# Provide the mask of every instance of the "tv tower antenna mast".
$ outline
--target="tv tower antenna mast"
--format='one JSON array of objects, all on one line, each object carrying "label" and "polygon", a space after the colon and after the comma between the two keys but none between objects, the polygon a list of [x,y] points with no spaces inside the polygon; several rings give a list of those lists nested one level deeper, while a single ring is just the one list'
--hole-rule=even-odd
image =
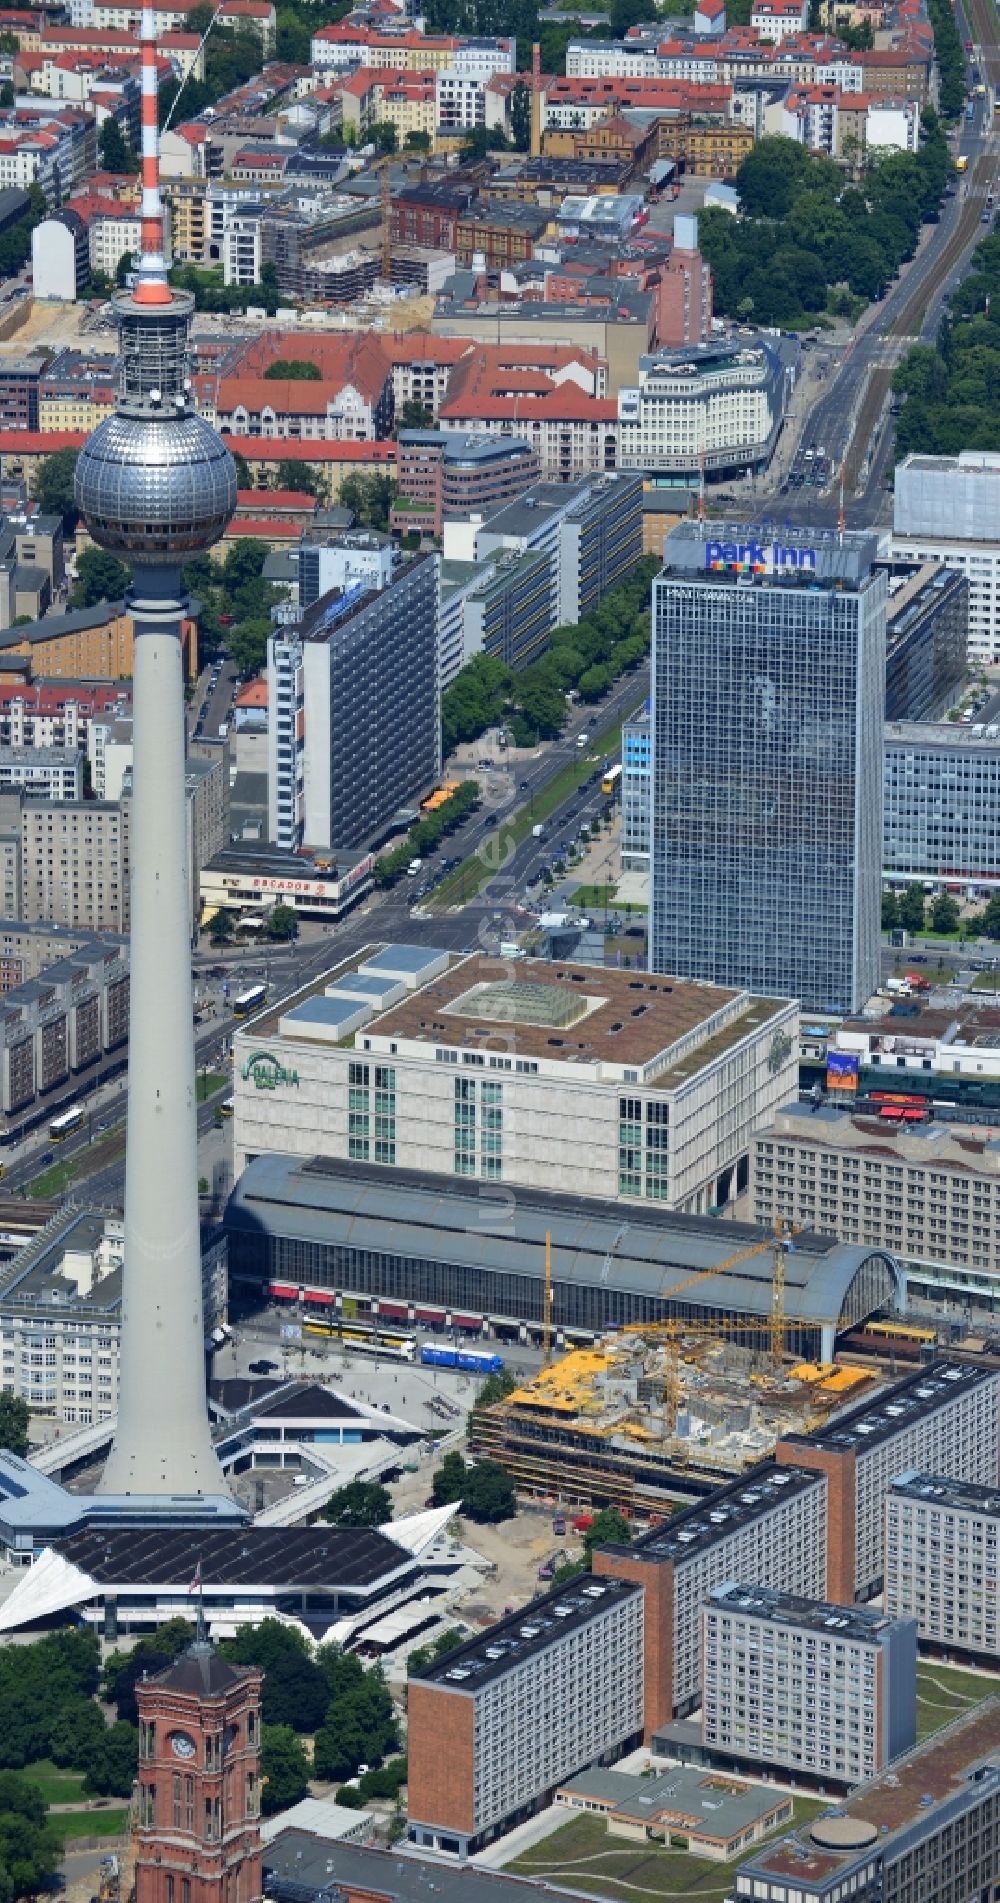
[{"label": "tv tower antenna mast", "polygon": [[236,508],[236,467],[221,438],[194,409],[188,359],[193,298],[170,288],[164,252],[157,116],[156,41],[152,0],[142,0],[142,252],[133,289],[114,299],[121,347],[117,410],[94,431],[78,456],[76,503],[95,542],[133,566],[130,606],[134,625],[130,1029],[120,1396],[116,1434],[100,1487],[106,1493],[226,1497],[227,1488],[211,1439],[206,1403],[186,823],[182,622],[186,604],[180,568],[219,539]]}]

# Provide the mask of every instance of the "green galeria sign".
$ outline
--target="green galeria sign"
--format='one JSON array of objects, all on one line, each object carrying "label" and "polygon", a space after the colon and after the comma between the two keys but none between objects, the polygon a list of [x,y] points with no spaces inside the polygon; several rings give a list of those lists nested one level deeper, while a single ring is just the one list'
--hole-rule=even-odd
[{"label": "green galeria sign", "polygon": [[285,1068],[273,1054],[259,1050],[247,1058],[241,1068],[241,1076],[244,1081],[252,1081],[258,1090],[273,1090],[281,1086],[299,1086],[299,1077],[297,1072]]}]

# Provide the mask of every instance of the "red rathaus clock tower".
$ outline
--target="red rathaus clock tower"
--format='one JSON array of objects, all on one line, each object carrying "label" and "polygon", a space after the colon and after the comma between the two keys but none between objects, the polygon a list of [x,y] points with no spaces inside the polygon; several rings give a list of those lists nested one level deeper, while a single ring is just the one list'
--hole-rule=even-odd
[{"label": "red rathaus clock tower", "polygon": [[141,1733],[138,1778],[138,1845],[135,1872],[135,1903],[258,1903],[262,1892],[260,1829],[261,1670],[234,1666],[221,1659],[201,1636],[168,1669],[135,1686]]}]

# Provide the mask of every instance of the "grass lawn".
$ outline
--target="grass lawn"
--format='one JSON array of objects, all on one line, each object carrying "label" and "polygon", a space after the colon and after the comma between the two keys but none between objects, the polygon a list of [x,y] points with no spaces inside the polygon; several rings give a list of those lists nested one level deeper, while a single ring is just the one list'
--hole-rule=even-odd
[{"label": "grass lawn", "polygon": [[230,1079],[226,1075],[212,1071],[199,1071],[197,1075],[196,1094],[199,1105],[203,1103],[230,1083]]},{"label": "grass lawn", "polygon": [[942,1666],[931,1660],[922,1660],[917,1667],[917,1733],[919,1741],[970,1710],[975,1705],[1000,1693],[1000,1679]]},{"label": "grass lawn", "polygon": [[1000,967],[995,970],[979,972],[972,978],[971,987],[974,991],[980,991],[996,993],[1000,992]]},{"label": "grass lawn", "polygon": [[41,1759],[24,1767],[23,1777],[40,1787],[48,1804],[63,1803],[72,1803],[82,1796],[84,1774],[71,1768],[58,1767],[49,1759]]},{"label": "grass lawn", "polygon": [[[608,1835],[603,1819],[580,1814],[505,1867],[511,1873],[556,1884],[561,1882],[626,1903],[658,1903],[665,1898],[687,1898],[702,1903],[721,1903],[732,1887],[733,1864],[722,1864],[657,1844],[629,1844]],[[795,1799],[793,1824],[782,1828],[786,1830],[804,1823],[829,1807],[832,1800]]]},{"label": "grass lawn", "polygon": [[84,1810],[50,1813],[47,1820],[48,1826],[65,1846],[77,1839],[96,1837],[116,1838],[124,1835],[128,1813],[126,1808],[118,1806],[113,1808],[93,1810]]},{"label": "grass lawn", "polygon": [[522,806],[513,819],[503,821],[489,834],[475,855],[461,864],[426,897],[424,909],[439,912],[472,899],[491,878],[502,872],[515,847],[528,836],[534,825],[542,823],[568,799],[594,771],[595,759],[602,760],[621,748],[621,720],[595,733],[588,747],[567,763],[527,806]]},{"label": "grass lawn", "polygon": [[53,1165],[32,1181],[28,1186],[27,1192],[30,1197],[47,1200],[54,1199],[64,1194],[79,1172],[79,1163],[70,1157]]}]

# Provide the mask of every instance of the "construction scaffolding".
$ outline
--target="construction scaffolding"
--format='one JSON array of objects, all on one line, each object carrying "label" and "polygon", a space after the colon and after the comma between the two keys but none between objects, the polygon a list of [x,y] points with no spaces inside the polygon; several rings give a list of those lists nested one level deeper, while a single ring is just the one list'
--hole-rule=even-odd
[{"label": "construction scaffolding", "polygon": [[560,1506],[615,1507],[632,1519],[664,1517],[675,1500],[694,1496],[735,1477],[771,1453],[776,1442],[788,1433],[814,1430],[873,1382],[866,1369],[806,1363],[775,1372],[772,1364],[770,1322],[764,1322],[759,1350],[722,1341],[716,1332],[679,1324],[666,1340],[654,1330],[617,1333],[598,1346],[566,1354],[496,1406],[473,1414],[469,1445],[504,1465],[520,1491]]}]

